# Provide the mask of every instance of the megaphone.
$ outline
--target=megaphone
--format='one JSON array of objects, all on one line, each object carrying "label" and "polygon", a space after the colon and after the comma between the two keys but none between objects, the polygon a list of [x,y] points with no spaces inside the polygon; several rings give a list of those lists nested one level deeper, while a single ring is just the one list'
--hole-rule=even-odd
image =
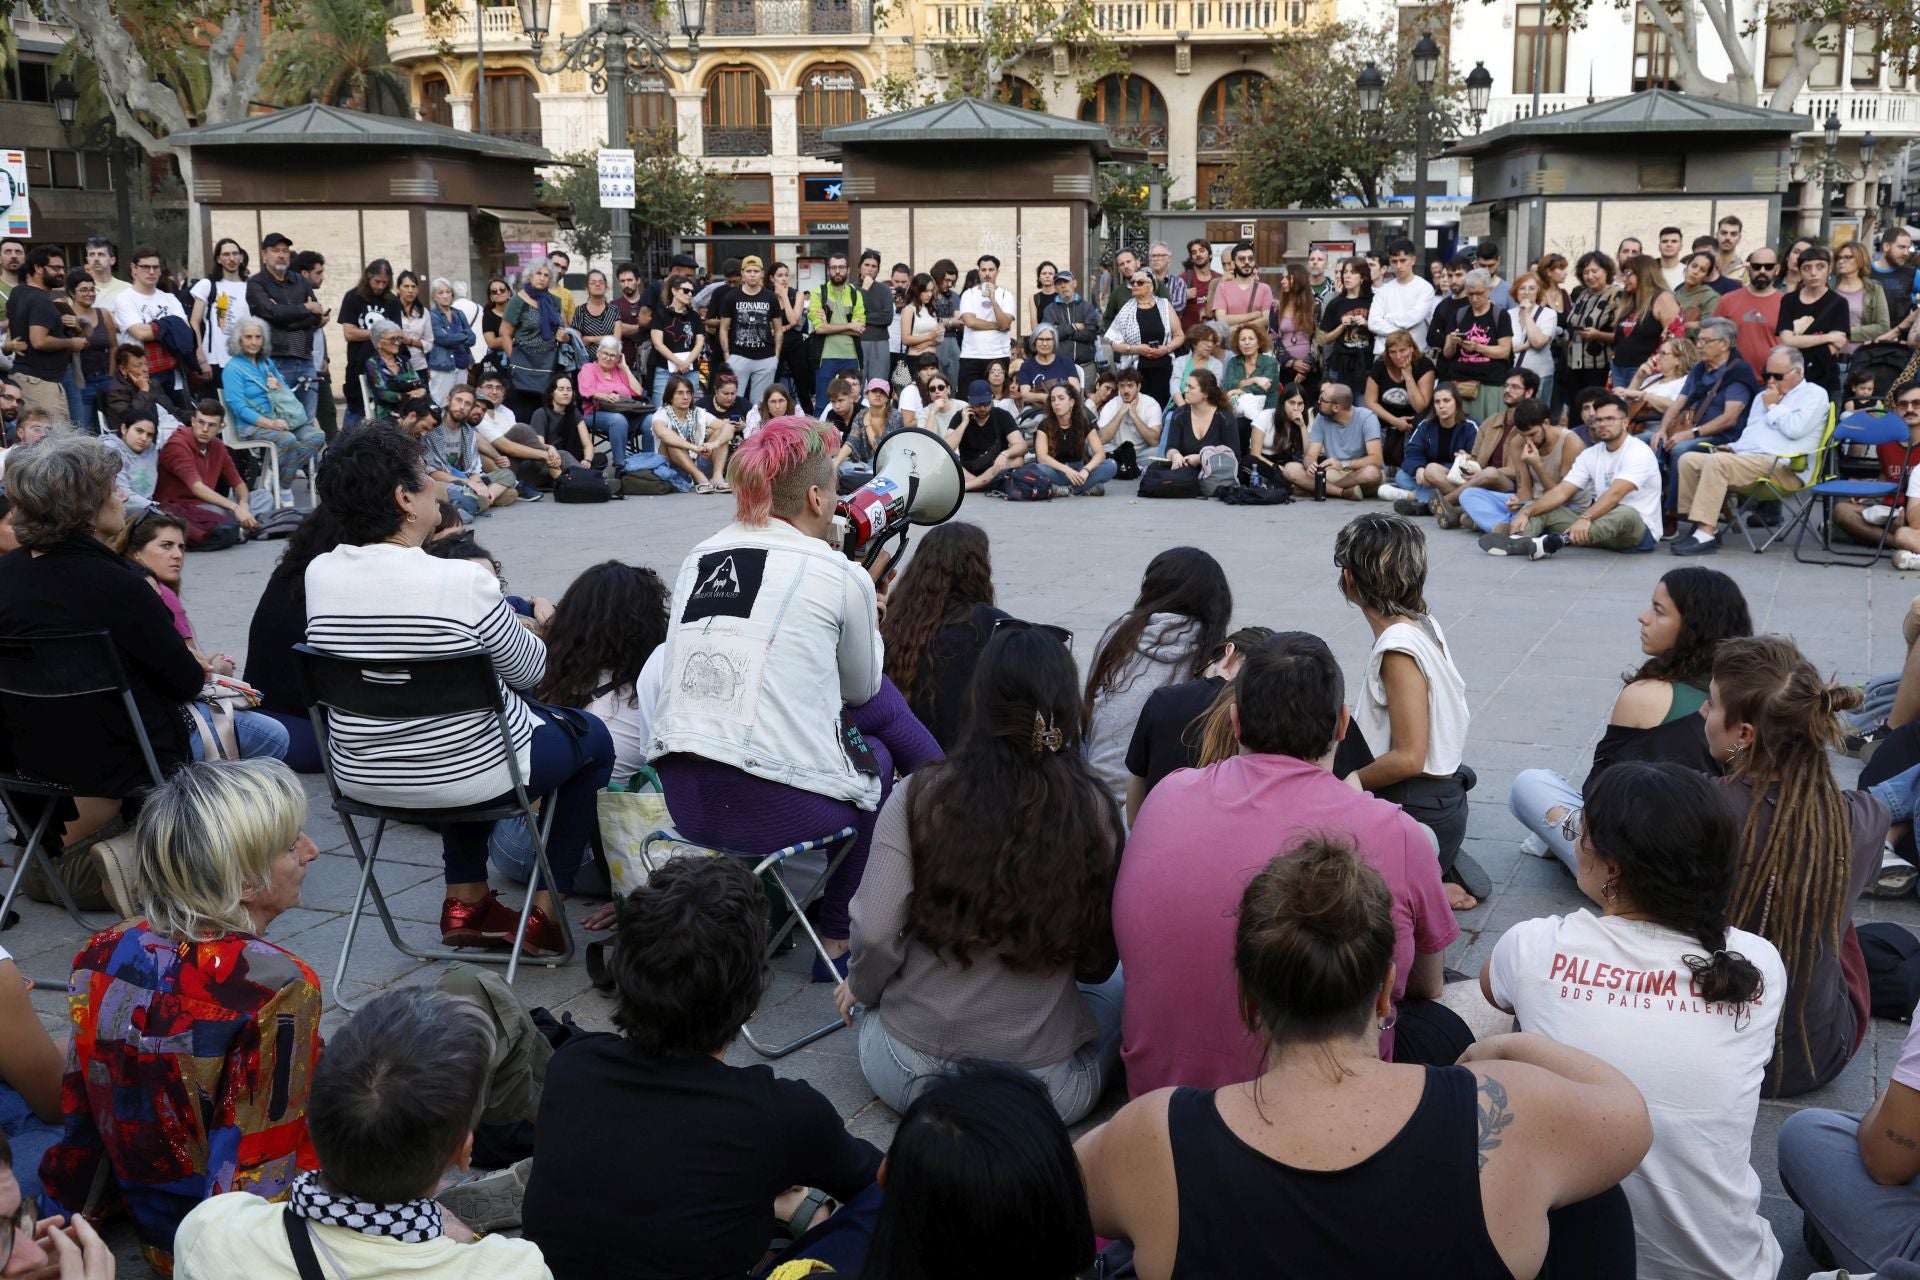
[{"label": "megaphone", "polygon": [[873,465],[875,476],[852,493],[839,497],[834,514],[834,540],[848,558],[872,565],[893,538],[905,539],[909,526],[938,526],[956,514],[965,495],[964,475],[958,457],[940,436],[924,429],[906,428],[886,436],[877,447]]}]

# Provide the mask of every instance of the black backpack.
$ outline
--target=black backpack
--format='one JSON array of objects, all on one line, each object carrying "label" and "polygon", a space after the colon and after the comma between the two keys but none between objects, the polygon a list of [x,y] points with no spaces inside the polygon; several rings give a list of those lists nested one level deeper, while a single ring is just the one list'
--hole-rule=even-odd
[{"label": "black backpack", "polygon": [[586,466],[567,467],[554,482],[552,493],[557,503],[579,503],[583,504],[606,503],[612,499],[612,489],[601,472]]}]

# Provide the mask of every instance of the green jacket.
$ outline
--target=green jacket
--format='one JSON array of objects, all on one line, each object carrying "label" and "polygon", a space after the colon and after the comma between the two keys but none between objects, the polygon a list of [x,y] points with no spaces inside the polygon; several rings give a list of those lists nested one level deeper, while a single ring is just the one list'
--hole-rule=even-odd
[{"label": "green jacket", "polygon": [[[849,281],[842,286],[845,296],[833,297],[831,283],[823,284],[813,292],[808,311],[810,324],[816,332],[824,324],[864,326],[866,313],[861,291]],[[835,334],[823,337],[820,353],[821,359],[859,359],[858,339],[848,334]]]},{"label": "green jacket", "polygon": [[1883,287],[1877,281],[1869,280],[1865,282],[1860,323],[1849,330],[1849,341],[1857,343],[1873,341],[1886,333],[1891,327],[1891,316],[1887,298]]},{"label": "green jacket", "polygon": [[1277,411],[1279,390],[1283,381],[1277,359],[1271,353],[1263,352],[1256,359],[1251,370],[1247,370],[1243,357],[1237,353],[1227,360],[1222,386],[1230,397],[1239,394],[1234,388],[1248,377],[1266,377],[1272,380],[1265,396],[1265,408]]}]

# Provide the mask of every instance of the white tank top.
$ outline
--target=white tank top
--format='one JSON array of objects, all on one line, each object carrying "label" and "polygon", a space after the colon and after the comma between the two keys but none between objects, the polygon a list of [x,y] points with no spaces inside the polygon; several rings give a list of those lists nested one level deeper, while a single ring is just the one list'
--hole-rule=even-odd
[{"label": "white tank top", "polygon": [[1396,621],[1379,635],[1371,652],[1357,710],[1358,725],[1375,757],[1389,749],[1391,730],[1381,666],[1387,652],[1403,652],[1413,657],[1428,685],[1428,740],[1424,774],[1443,777],[1453,774],[1462,763],[1470,716],[1466,700],[1464,682],[1450,656],[1439,624],[1428,615]]}]

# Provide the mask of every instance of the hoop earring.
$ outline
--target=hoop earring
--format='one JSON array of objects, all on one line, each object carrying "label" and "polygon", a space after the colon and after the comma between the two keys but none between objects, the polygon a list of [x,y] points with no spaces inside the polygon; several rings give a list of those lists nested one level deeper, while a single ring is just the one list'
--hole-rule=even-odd
[{"label": "hoop earring", "polygon": [[1379,1029],[1382,1033],[1393,1030],[1397,1023],[1397,1008],[1396,1011],[1385,1018],[1379,1020],[1378,1025]]},{"label": "hoop earring", "polygon": [[404,519],[404,523],[409,524],[415,523],[417,518],[414,513],[409,512]]},{"label": "hoop earring", "polygon": [[1613,878],[1610,878],[1603,883],[1601,890],[1602,897],[1609,902],[1613,901],[1618,897]]}]

